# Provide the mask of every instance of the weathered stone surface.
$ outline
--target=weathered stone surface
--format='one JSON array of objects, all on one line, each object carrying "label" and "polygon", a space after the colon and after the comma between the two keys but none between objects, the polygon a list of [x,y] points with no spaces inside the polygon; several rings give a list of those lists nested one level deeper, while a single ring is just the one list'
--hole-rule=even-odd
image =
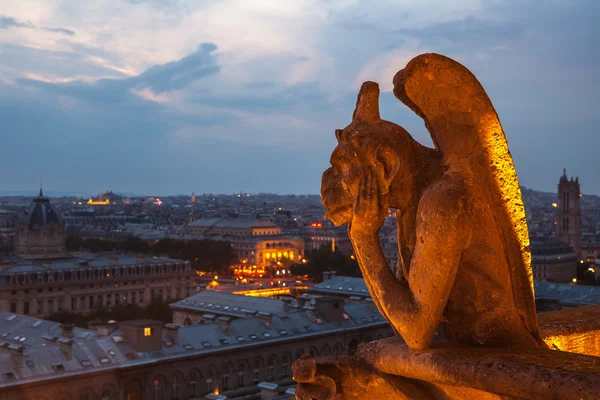
[{"label": "weathered stone surface", "polygon": [[352,399],[361,400],[368,398],[389,399],[469,399],[493,400],[507,398],[502,396],[486,393],[478,390],[445,385],[438,385],[422,381],[384,374],[354,360],[350,357],[323,357],[315,359],[308,354],[295,362],[292,368],[295,378],[299,383],[295,393],[297,399],[304,400],[314,400]]},{"label": "weathered stone surface", "polygon": [[[424,54],[414,59],[394,77],[394,94],[423,118],[436,146],[433,150],[420,145],[401,127],[380,118],[378,107],[379,88],[375,82],[364,83],[359,94],[352,122],[343,130],[335,131],[339,143],[331,155],[331,167],[323,175],[321,194],[329,218],[337,225],[348,223],[350,236],[367,286],[380,311],[411,348],[424,349],[431,344],[440,320],[444,320],[450,342],[465,346],[512,347],[528,348],[545,346],[538,333],[533,295],[528,234],[518,180],[501,125],[489,98],[475,77],[462,65],[446,57],[435,54]],[[389,269],[380,246],[378,233],[390,207],[397,208],[401,266],[398,278]]]},{"label": "weathered stone surface", "polygon": [[355,358],[367,363],[380,372],[421,380],[432,383],[473,388],[500,395],[529,399],[587,399],[596,397],[600,390],[600,358],[591,356],[537,348],[527,349],[501,349],[440,347],[417,351],[411,350],[398,338],[389,338],[366,344],[360,346]]},{"label": "weathered stone surface", "polygon": [[[303,358],[294,365],[294,377],[299,383],[296,394],[299,399],[347,399],[373,397],[389,399],[420,398],[456,399],[539,398],[574,399],[595,397],[600,391],[600,358],[548,349],[547,342],[551,348],[593,354],[598,354],[598,342],[585,323],[570,323],[569,317],[558,315],[556,321],[544,321],[546,341],[540,335],[533,296],[528,233],[518,179],[501,124],[489,98],[473,74],[457,62],[438,54],[424,54],[413,59],[394,78],[394,94],[423,119],[435,145],[434,150],[420,145],[401,127],[380,118],[378,106],[379,89],[375,82],[365,82],[360,91],[352,121],[345,129],[336,131],[338,143],[331,156],[331,167],[323,174],[321,194],[327,217],[337,225],[348,223],[349,232],[366,284],[378,309],[405,342],[398,337],[362,345],[353,360],[346,358]],[[379,242],[379,231],[390,207],[398,209],[399,266],[395,276],[388,267]],[[443,334],[432,344],[436,331]],[[570,342],[575,337],[580,337],[579,343]]]},{"label": "weathered stone surface", "polygon": [[600,306],[596,305],[561,310],[543,313],[539,315],[539,324],[541,335],[548,346],[552,349],[595,356],[600,356]]}]

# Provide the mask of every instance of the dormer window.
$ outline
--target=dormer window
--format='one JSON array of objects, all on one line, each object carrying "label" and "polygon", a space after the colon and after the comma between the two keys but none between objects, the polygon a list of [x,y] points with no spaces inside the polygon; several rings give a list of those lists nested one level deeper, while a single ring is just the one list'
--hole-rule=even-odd
[{"label": "dormer window", "polygon": [[152,328],[148,327],[145,327],[144,330],[144,336],[147,337],[151,336],[152,332]]}]

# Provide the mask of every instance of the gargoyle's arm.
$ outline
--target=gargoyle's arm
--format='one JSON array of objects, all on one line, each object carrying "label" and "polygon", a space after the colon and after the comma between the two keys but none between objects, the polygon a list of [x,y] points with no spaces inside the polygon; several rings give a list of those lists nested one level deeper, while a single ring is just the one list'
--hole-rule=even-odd
[{"label": "gargoyle's arm", "polygon": [[416,224],[416,243],[410,266],[408,282],[399,281],[387,264],[380,245],[379,234],[351,231],[351,238],[365,280],[371,293],[384,315],[411,348],[418,349],[426,348],[430,345],[451,292],[459,265],[462,253],[470,239],[470,214],[464,191],[449,188],[441,182],[426,190],[419,206]]}]

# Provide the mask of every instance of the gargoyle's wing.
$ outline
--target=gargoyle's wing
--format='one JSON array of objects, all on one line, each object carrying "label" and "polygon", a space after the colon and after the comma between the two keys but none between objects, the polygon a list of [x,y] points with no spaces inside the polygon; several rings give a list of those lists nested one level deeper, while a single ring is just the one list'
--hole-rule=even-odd
[{"label": "gargoyle's wing", "polygon": [[473,175],[481,191],[493,208],[494,215],[503,241],[505,256],[509,266],[516,305],[526,327],[543,344],[538,331],[534,297],[529,240],[524,208],[518,178],[503,130],[496,112],[487,94],[477,79],[466,67],[447,57],[437,54],[423,54],[414,58],[394,78],[394,94],[423,119],[436,147],[450,166],[466,165]]}]

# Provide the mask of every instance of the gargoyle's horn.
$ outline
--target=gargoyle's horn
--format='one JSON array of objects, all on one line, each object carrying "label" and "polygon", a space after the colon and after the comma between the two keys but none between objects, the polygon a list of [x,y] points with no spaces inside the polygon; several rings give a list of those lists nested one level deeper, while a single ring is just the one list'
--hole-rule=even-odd
[{"label": "gargoyle's horn", "polygon": [[380,120],[379,107],[379,96],[380,92],[378,84],[374,82],[368,81],[362,84],[357,100],[356,107],[353,116],[354,121],[358,120],[368,122]]}]

